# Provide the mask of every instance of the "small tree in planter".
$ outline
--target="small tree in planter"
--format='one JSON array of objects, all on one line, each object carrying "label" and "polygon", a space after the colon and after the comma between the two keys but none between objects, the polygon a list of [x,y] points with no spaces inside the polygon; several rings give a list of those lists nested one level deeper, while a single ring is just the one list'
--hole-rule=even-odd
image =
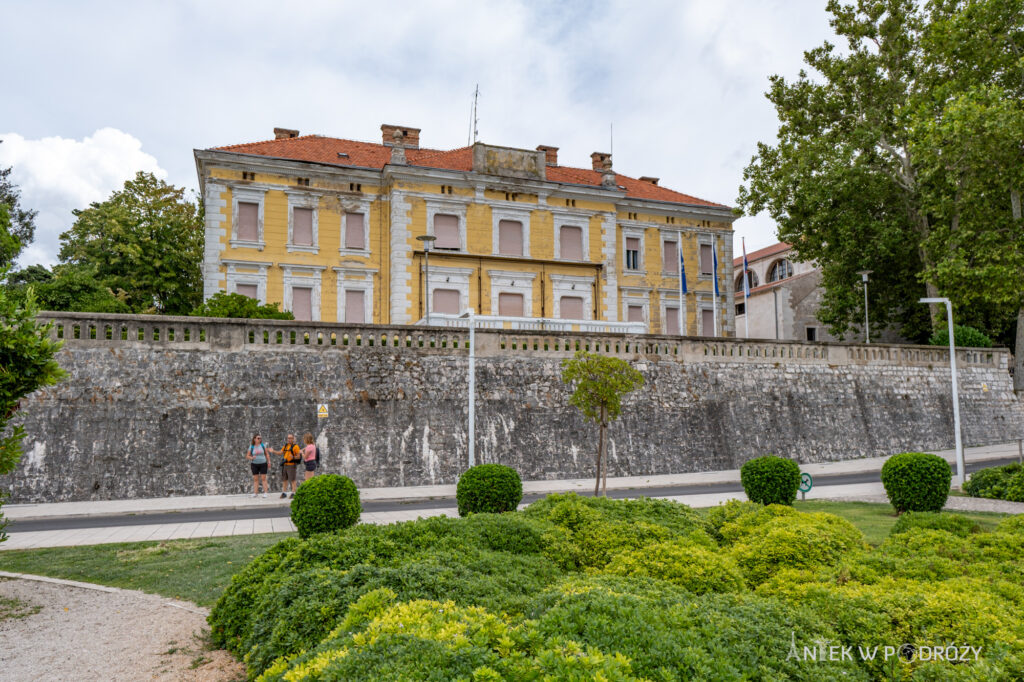
[{"label": "small tree in planter", "polygon": [[569,402],[583,413],[584,418],[599,425],[599,439],[596,470],[595,495],[599,494],[603,483],[603,493],[606,494],[607,482],[607,428],[609,423],[618,418],[622,409],[622,397],[643,386],[643,376],[628,363],[620,359],[603,356],[579,350],[573,358],[563,361],[562,379],[564,383],[574,385],[575,389]]}]

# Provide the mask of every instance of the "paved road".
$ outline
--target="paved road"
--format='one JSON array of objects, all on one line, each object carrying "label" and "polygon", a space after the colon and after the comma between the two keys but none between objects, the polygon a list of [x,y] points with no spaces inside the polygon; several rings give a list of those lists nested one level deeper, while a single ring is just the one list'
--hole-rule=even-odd
[{"label": "paved road", "polygon": [[[263,507],[117,515],[111,516],[90,516],[11,521],[7,528],[7,533],[130,526],[157,524],[179,524],[199,522],[289,517],[291,511],[287,505],[276,504]],[[612,498],[626,498],[642,496],[663,497],[741,492],[743,487],[738,483],[720,483],[715,484],[651,487],[610,490],[607,495]],[[427,500],[405,501],[365,501],[362,506],[364,512],[408,511],[450,508],[454,506],[454,498],[436,498]],[[818,476],[814,481],[815,487],[880,482],[880,471]],[[966,464],[969,472],[1019,461],[1016,457]],[[524,495],[523,502],[528,504],[546,495]]]}]

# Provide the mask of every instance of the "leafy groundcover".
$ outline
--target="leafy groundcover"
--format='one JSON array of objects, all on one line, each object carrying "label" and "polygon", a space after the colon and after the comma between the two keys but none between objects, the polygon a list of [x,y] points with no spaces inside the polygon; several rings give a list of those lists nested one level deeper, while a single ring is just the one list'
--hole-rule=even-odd
[{"label": "leafy groundcover", "polygon": [[849,522],[830,514],[799,512],[790,507],[731,503],[703,515],[682,504],[648,499],[621,501],[567,495],[552,495],[520,512],[433,518],[385,526],[363,525],[303,540],[288,538],[265,552],[236,575],[209,617],[215,641],[245,659],[251,679],[269,680],[816,680],[1011,680],[1024,668],[1024,519],[1009,518],[990,533],[922,515],[873,549]]}]

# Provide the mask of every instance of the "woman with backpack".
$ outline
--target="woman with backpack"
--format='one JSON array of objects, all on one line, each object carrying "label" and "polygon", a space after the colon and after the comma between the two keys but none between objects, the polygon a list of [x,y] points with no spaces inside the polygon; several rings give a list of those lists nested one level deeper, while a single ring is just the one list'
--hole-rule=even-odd
[{"label": "woman with backpack", "polygon": [[253,490],[252,497],[257,497],[259,490],[259,484],[262,483],[263,491],[262,497],[267,497],[268,488],[267,477],[269,460],[268,459],[268,449],[263,445],[261,435],[255,434],[252,438],[246,457],[249,461],[251,470],[253,477]]},{"label": "woman with backpack", "polygon": [[316,454],[316,447],[312,433],[306,432],[303,437],[304,444],[303,453],[303,459],[305,467],[304,480],[308,480],[314,476],[317,467]]}]

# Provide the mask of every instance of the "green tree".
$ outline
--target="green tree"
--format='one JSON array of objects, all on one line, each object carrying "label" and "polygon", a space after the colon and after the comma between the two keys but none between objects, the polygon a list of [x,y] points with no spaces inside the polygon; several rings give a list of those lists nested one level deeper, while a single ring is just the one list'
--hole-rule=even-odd
[{"label": "green tree", "polygon": [[[41,387],[55,383],[65,374],[54,358],[61,343],[50,339],[49,326],[38,323],[35,317],[36,310],[31,292],[23,304],[18,304],[9,298],[4,287],[0,287],[0,475],[12,472],[20,458],[24,430],[20,425],[8,430],[8,423],[17,410],[21,399]],[[0,205],[0,233],[8,233],[11,226],[7,205]],[[7,539],[4,530],[6,523],[0,513],[0,541]]]},{"label": "green tree", "polygon": [[0,246],[0,266],[5,267],[9,266],[20,253],[22,249],[33,241],[35,229],[35,218],[38,212],[22,207],[20,201],[20,190],[10,178],[12,167],[0,168],[0,205],[5,205],[8,210],[7,214],[9,225],[4,231],[4,238]]},{"label": "green tree", "polygon": [[73,212],[77,219],[71,229],[63,234],[59,257],[64,264],[91,268],[100,284],[114,292],[123,291],[125,301],[133,312],[154,312],[166,314],[189,314],[201,301],[201,265],[203,248],[202,209],[187,198],[184,189],[172,186],[148,173],[140,172],[107,200]]},{"label": "green tree", "polygon": [[569,403],[580,410],[584,418],[599,425],[599,441],[596,462],[595,496],[602,488],[605,495],[607,488],[607,428],[610,422],[618,418],[622,410],[622,397],[644,386],[643,376],[624,360],[578,351],[572,359],[563,360],[562,382],[575,386]]},{"label": "green tree", "polygon": [[261,304],[256,300],[241,294],[218,292],[200,305],[190,313],[194,316],[232,318],[263,319],[278,319],[291,320],[295,317],[291,312],[279,310],[278,303]]},{"label": "green tree", "polygon": [[87,265],[57,265],[53,272],[40,265],[35,265],[12,273],[7,277],[8,294],[14,301],[23,302],[31,291],[34,295],[37,307],[41,310],[116,313],[132,313],[125,300],[126,294],[122,291],[116,293],[100,282],[94,267]]},{"label": "green tree", "polygon": [[[959,317],[1001,333],[1009,316],[1017,316],[1024,327],[1024,255],[1019,192],[1024,176],[1024,152],[1020,143],[1024,120],[1024,10],[1020,0],[932,0],[922,6],[914,0],[860,0],[849,6],[830,0],[831,25],[847,45],[840,52],[829,42],[804,54],[813,77],[803,70],[793,82],[773,75],[768,95],[781,121],[775,145],[761,144],[745,174],[738,202],[747,214],[766,210],[778,222],[780,239],[793,243],[801,259],[816,261],[822,268],[825,291],[820,319],[840,336],[864,318],[855,272],[872,269],[871,306],[873,325],[900,321],[904,335],[921,342],[944,322],[933,308],[930,322],[919,296],[949,295]],[[1024,332],[1017,337],[1017,357],[1024,355]]]}]

